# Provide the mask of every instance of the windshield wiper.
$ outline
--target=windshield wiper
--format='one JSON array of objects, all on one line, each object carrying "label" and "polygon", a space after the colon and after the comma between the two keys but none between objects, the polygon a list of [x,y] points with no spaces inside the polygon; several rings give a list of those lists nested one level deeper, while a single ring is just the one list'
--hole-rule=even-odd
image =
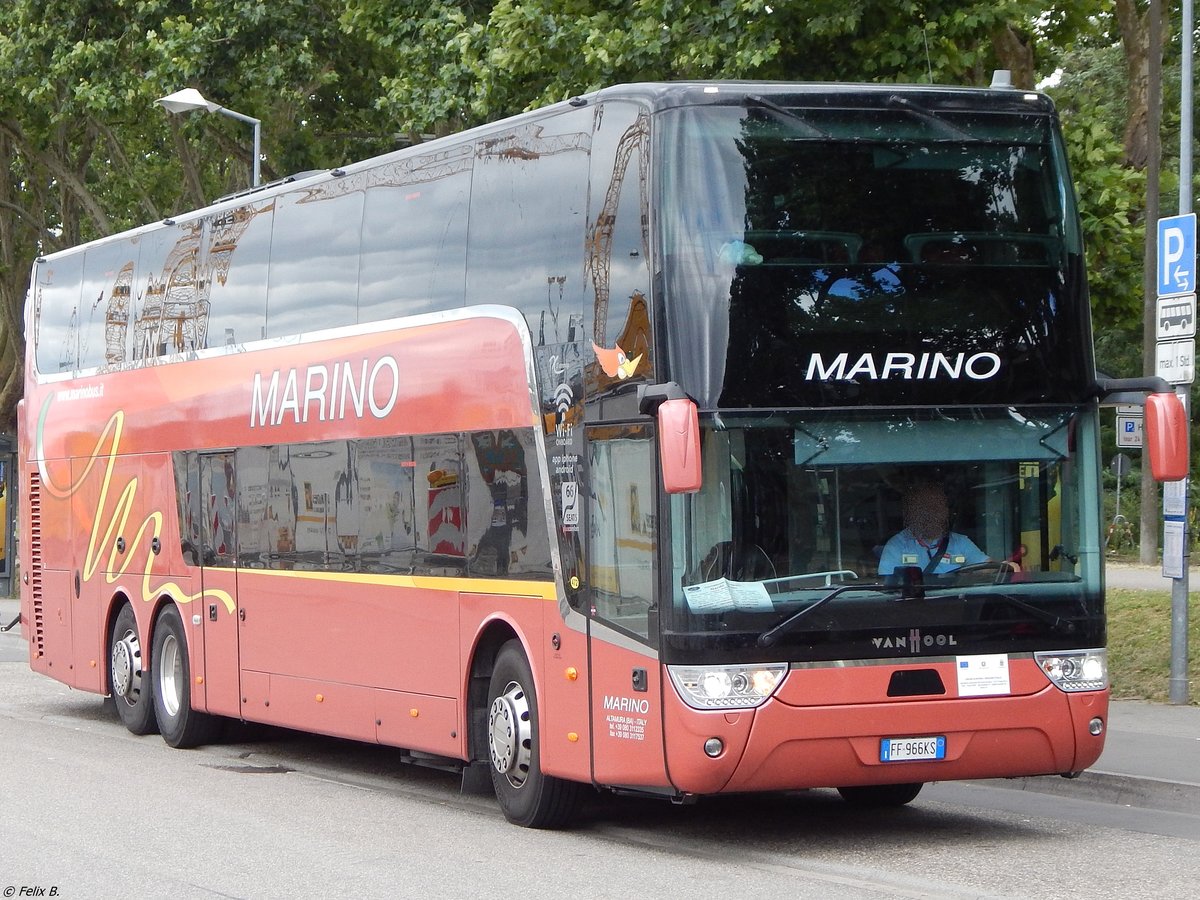
[{"label": "windshield wiper", "polygon": [[790,124],[800,124],[807,137],[815,137],[832,140],[832,135],[812,125],[800,115],[777,104],[760,95],[752,94],[745,97],[747,107],[764,109],[783,119]]},{"label": "windshield wiper", "polygon": [[903,593],[910,588],[905,585],[857,584],[840,586],[817,600],[809,606],[796,612],[759,636],[756,643],[761,647],[768,647],[774,645],[781,634],[792,627],[795,623],[822,606],[844,593],[855,591],[871,591],[885,593]]},{"label": "windshield wiper", "polygon": [[993,593],[983,598],[985,602],[992,599],[1000,600],[1012,606],[1049,625],[1052,631],[1066,635],[1074,634],[1078,625],[1077,620],[1061,617],[1009,594],[999,593]]},{"label": "windshield wiper", "polygon": [[891,105],[900,107],[915,117],[931,125],[945,136],[973,143],[977,142],[978,138],[947,121],[937,116],[918,104],[904,97],[897,95],[891,95],[887,102]]}]

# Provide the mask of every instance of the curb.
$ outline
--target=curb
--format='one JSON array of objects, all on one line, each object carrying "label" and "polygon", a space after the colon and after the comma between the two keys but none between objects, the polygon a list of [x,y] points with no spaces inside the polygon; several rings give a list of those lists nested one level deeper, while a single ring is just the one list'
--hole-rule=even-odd
[{"label": "curb", "polygon": [[967,782],[972,784],[1031,792],[1151,810],[1195,814],[1200,807],[1200,784],[1126,775],[1088,769],[1075,779],[1056,776],[1040,776]]}]

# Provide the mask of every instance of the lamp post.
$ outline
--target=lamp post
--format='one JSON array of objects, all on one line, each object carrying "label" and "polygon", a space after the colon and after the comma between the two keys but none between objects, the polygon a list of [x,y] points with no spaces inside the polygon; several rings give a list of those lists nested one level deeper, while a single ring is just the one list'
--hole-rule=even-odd
[{"label": "lamp post", "polygon": [[173,115],[198,110],[204,110],[211,113],[219,113],[252,125],[253,129],[252,177],[252,187],[258,187],[260,180],[260,120],[224,107],[203,97],[197,89],[186,88],[159,99],[155,102]]}]

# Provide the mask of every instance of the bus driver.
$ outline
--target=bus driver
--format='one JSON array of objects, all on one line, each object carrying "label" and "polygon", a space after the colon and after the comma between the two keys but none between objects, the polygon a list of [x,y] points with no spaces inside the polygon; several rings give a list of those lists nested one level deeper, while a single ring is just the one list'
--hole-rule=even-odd
[{"label": "bus driver", "polygon": [[917,483],[909,489],[903,500],[903,513],[905,528],[888,540],[882,551],[878,571],[879,575],[892,575],[898,568],[917,567],[925,574],[938,574],[950,572],[964,566],[987,562],[989,557],[966,536],[949,530],[949,508],[945,493],[940,485],[933,483]]}]

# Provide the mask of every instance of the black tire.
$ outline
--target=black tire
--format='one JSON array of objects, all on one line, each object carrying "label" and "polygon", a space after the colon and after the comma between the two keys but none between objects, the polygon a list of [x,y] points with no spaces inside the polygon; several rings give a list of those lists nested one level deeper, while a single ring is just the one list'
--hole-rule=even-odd
[{"label": "black tire", "polygon": [[901,784],[842,787],[837,789],[843,800],[852,806],[860,808],[878,808],[903,806],[915,799],[923,787],[923,783],[905,783]]},{"label": "black tire", "polygon": [[152,681],[138,633],[136,620],[131,608],[127,604],[122,606],[113,623],[109,638],[108,659],[111,698],[120,720],[131,733],[141,735],[154,733],[157,729],[154,710]]},{"label": "black tire", "polygon": [[155,626],[153,641],[152,670],[154,712],[159,730],[167,744],[176,748],[190,748],[213,741],[219,736],[222,723],[221,718],[193,709],[191,702],[191,677],[186,638],[180,614],[175,606],[168,606],[161,613]]},{"label": "black tire", "polygon": [[519,642],[512,640],[500,647],[491,676],[488,697],[486,744],[491,762],[492,784],[502,811],[510,823],[533,828],[559,828],[575,818],[583,796],[583,785],[543,774],[540,768],[540,737],[536,697],[531,669]]}]

